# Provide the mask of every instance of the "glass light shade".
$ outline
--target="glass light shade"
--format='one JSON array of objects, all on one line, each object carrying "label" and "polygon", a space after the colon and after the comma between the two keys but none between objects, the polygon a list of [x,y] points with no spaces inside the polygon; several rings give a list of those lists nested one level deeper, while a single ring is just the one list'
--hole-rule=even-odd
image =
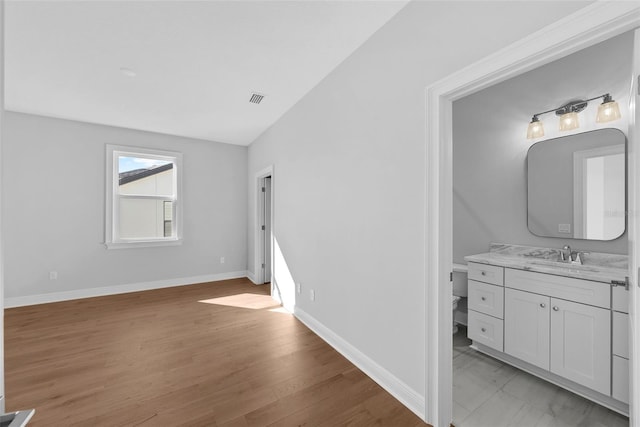
[{"label": "glass light shade", "polygon": [[579,123],[578,116],[577,112],[569,112],[560,116],[560,128],[559,126],[560,131],[566,131],[575,129],[579,127]]},{"label": "glass light shade", "polygon": [[544,128],[542,122],[541,122],[537,120],[533,121],[533,120],[529,123],[527,131],[527,139],[533,139],[538,138],[544,136]]},{"label": "glass light shade", "polygon": [[597,114],[596,118],[596,122],[601,123],[612,121],[619,119],[621,116],[618,103],[615,101],[609,101],[611,102],[606,102],[599,105]]}]

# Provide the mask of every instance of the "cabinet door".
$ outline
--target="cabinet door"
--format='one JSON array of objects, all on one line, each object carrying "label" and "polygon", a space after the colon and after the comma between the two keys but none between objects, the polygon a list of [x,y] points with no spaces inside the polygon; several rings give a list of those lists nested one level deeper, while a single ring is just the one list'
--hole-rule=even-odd
[{"label": "cabinet door", "polygon": [[612,354],[629,359],[629,315],[624,313],[614,312],[612,314],[612,319],[613,323],[612,328],[613,333],[612,340]]},{"label": "cabinet door", "polygon": [[557,299],[551,299],[551,354],[550,371],[556,374],[604,394],[610,395],[611,391],[611,311],[605,309]]},{"label": "cabinet door", "polygon": [[549,329],[550,323],[549,312],[550,299],[549,297],[507,288],[505,290],[504,329],[505,333],[504,342],[505,353],[544,369],[549,370]]},{"label": "cabinet door", "polygon": [[625,403],[629,404],[629,360],[617,356],[613,356],[612,371],[612,397]]}]

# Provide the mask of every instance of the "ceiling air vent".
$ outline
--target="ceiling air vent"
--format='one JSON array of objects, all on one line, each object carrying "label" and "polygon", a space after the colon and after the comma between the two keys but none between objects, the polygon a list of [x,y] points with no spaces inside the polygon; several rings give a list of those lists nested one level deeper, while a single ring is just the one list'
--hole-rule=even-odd
[{"label": "ceiling air vent", "polygon": [[260,104],[263,99],[264,99],[265,95],[260,94],[256,93],[252,93],[251,97],[249,101],[250,103],[259,104]]}]

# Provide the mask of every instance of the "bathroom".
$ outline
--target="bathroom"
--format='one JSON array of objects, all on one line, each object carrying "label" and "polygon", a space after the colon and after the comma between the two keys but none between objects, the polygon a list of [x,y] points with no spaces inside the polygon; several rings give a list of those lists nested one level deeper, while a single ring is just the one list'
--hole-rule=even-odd
[{"label": "bathroom", "polygon": [[[558,224],[560,233],[543,233],[528,221],[529,198],[527,157],[529,148],[538,142],[609,128],[628,134],[630,84],[632,73],[633,32],[627,32],[453,102],[453,271],[454,323],[453,402],[453,420],[457,427],[492,425],[573,425],[618,426],[629,425],[627,417],[558,387],[469,347],[470,341],[467,337],[468,311],[467,256],[489,252],[491,243],[558,249],[569,246],[576,252],[627,255],[629,242],[626,229],[602,239],[573,238],[574,233],[567,230],[566,224]],[[602,98],[593,100],[578,114],[579,128],[560,132],[554,110],[570,101],[598,97],[608,93],[619,105],[621,118],[610,122],[597,124],[596,117]],[[544,136],[527,140],[527,126],[535,113],[553,110],[538,117],[544,124]],[[558,139],[555,143],[562,144],[567,139]]]}]

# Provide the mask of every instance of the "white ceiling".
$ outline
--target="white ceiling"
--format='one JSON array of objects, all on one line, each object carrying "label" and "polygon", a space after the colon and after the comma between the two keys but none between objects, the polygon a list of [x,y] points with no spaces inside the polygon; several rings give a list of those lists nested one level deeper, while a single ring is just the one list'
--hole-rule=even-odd
[{"label": "white ceiling", "polygon": [[[251,143],[406,4],[405,0],[369,1],[115,1],[28,1],[8,0],[5,6],[5,109],[14,111],[243,145]],[[260,105],[248,102],[253,91],[267,95]],[[133,78],[122,72],[122,68],[135,71]]]}]

